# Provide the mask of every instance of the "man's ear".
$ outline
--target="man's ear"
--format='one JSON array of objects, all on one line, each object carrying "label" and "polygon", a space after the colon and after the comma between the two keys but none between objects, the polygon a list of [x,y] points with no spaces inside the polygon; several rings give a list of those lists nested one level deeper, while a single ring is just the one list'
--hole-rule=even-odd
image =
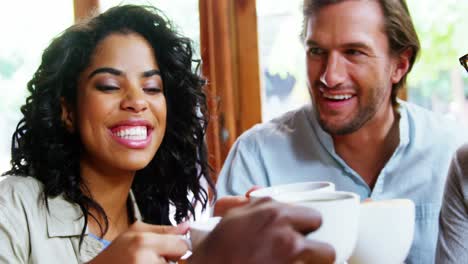
[{"label": "man's ear", "polygon": [[64,125],[68,132],[73,133],[74,133],[75,129],[75,122],[74,113],[72,107],[69,103],[67,103],[64,97],[60,97],[61,109],[61,119]]},{"label": "man's ear", "polygon": [[406,74],[408,71],[410,67],[410,60],[413,56],[413,52],[412,48],[408,48],[402,52],[394,58],[396,64],[394,65],[396,66],[393,71],[391,78],[392,83],[395,84],[399,82]]}]

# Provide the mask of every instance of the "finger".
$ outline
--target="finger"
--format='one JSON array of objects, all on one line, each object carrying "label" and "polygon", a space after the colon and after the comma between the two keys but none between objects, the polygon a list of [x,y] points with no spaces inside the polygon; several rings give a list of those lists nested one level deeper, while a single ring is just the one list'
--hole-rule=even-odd
[{"label": "finger", "polygon": [[179,235],[162,235],[149,232],[143,234],[141,239],[144,239],[144,247],[152,250],[158,255],[168,259],[174,260],[178,259],[187,253],[189,249],[189,245],[183,237]]},{"label": "finger", "polygon": [[274,200],[270,197],[259,197],[254,199],[252,198],[249,199],[249,205],[246,207],[252,208],[261,207],[270,206],[269,204]]},{"label": "finger", "polygon": [[225,196],[227,197],[220,198],[215,204],[213,214],[215,216],[223,216],[231,209],[245,205],[249,203],[249,199],[243,196]]},{"label": "finger", "polygon": [[246,193],[245,196],[246,198],[250,198],[250,194],[254,191],[263,188],[260,186],[255,186],[251,187]]},{"label": "finger", "polygon": [[324,243],[312,240],[304,239],[304,247],[294,258],[293,263],[296,264],[302,263],[319,264],[330,264],[334,263],[335,259],[335,251],[331,245]]},{"label": "finger", "polygon": [[292,205],[284,205],[287,207],[284,211],[285,216],[289,221],[293,228],[297,231],[305,234],[317,230],[321,226],[322,222],[322,218],[320,213],[316,210],[312,208],[302,206]]},{"label": "finger", "polygon": [[140,221],[136,221],[131,227],[132,230],[140,232],[150,232],[160,234],[167,234],[182,235],[187,233],[189,228],[189,223],[187,222],[182,223],[176,226],[162,225],[153,225],[144,223]]},{"label": "finger", "polygon": [[314,231],[320,227],[322,220],[321,216],[319,212],[311,208],[277,202],[266,198],[254,199],[248,206],[250,210],[257,210],[255,217],[260,224],[265,221],[269,222],[271,219],[275,219],[279,221],[284,221],[292,227],[295,231],[305,234]]}]

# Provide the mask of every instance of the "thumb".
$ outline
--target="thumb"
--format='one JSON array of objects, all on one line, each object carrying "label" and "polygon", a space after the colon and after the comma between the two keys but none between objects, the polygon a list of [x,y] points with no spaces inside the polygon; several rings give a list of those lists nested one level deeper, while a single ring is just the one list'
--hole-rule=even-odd
[{"label": "thumb", "polygon": [[256,186],[251,187],[246,193],[245,196],[246,198],[250,198],[250,195],[252,192],[263,188],[263,187],[255,185]]},{"label": "thumb", "polygon": [[249,199],[243,196],[227,196],[220,198],[215,204],[213,214],[215,216],[223,216],[230,210],[237,207],[245,205],[249,203]]},{"label": "thumb", "polygon": [[144,223],[140,221],[136,221],[131,227],[131,229],[135,231],[146,232],[150,232],[160,234],[168,234],[181,235],[186,234],[189,228],[189,223],[187,222],[182,223],[176,226],[164,225],[153,225]]}]

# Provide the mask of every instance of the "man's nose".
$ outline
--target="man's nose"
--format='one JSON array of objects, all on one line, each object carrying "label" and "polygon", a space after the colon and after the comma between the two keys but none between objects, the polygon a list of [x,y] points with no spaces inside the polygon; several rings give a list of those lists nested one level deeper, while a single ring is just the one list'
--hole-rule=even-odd
[{"label": "man's nose", "polygon": [[330,53],[328,56],[320,77],[320,81],[326,86],[330,88],[336,87],[343,83],[346,77],[346,71],[345,66],[343,60],[339,54],[334,53]]}]

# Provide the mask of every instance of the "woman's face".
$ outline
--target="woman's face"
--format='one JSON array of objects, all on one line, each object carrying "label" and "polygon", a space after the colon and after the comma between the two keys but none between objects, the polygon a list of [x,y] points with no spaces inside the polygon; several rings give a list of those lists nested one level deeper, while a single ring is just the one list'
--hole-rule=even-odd
[{"label": "woman's face", "polygon": [[158,65],[157,59],[149,43],[141,36],[133,33],[129,34],[114,33],[103,39],[96,48],[90,64],[80,76],[78,87],[76,112],[67,112],[66,116],[70,121],[71,129],[79,133],[83,146],[81,164],[94,169],[104,174],[119,171],[134,171],[144,168],[154,157],[162,141],[166,126],[166,101],[163,92],[163,84]]}]

